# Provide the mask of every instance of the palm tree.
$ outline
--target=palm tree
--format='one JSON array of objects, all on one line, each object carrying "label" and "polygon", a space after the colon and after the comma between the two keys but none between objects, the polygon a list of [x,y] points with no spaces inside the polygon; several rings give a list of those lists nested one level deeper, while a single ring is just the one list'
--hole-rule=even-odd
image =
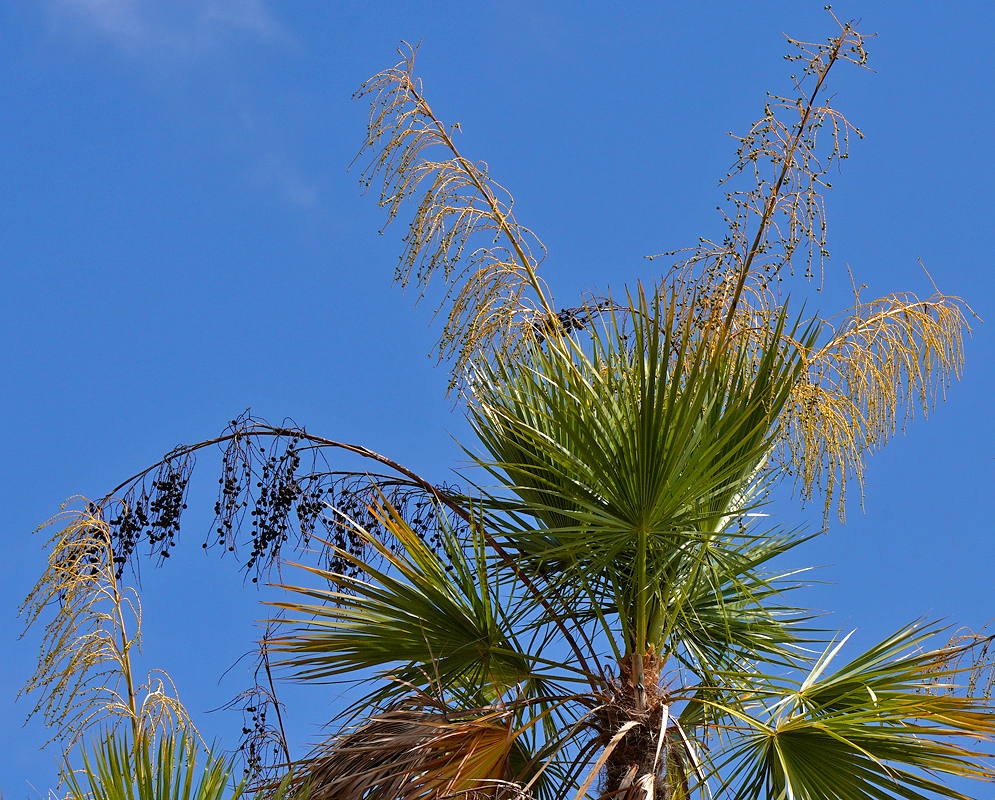
[{"label": "palm tree", "polygon": [[[311,758],[312,796],[329,800],[384,796],[415,798],[481,793],[581,799],[598,779],[601,797],[682,797],[717,784],[741,797],[921,797],[923,792],[962,796],[933,778],[940,773],[992,779],[971,743],[995,732],[991,709],[953,692],[953,650],[921,648],[936,627],[917,622],[840,666],[841,641],[819,650],[807,613],[785,604],[794,577],[776,572],[770,562],[806,539],[798,531],[763,530],[758,513],[771,486],[796,471],[804,495],[822,489],[827,507],[849,477],[860,479],[863,453],[884,443],[904,400],[929,398],[922,363],[946,376],[959,373],[962,316],[955,298],[894,295],[856,307],[848,321],[791,323],[776,285],[793,256],[808,248],[808,265],[826,253],[820,189],[829,166],[846,154],[849,123],[819,97],[830,69],[841,60],[864,65],[863,37],[848,23],[826,45],[800,45],[807,88],[801,100],[775,98],[741,144],[732,175],[753,171],[756,188],[730,192],[729,234],[718,244],[706,240],[647,298],[640,287],[622,306],[605,297],[558,313],[539,274],[542,244],[513,218],[511,201],[481,166],[463,158],[412,74],[413,53],[362,88],[374,97],[367,145],[374,153],[366,179],[383,178],[381,201],[393,219],[404,199],[421,193],[396,279],[424,286],[440,272],[453,298],[439,353],[454,357],[453,386],[464,395],[483,452],[471,455],[495,483],[459,495],[427,487],[439,509],[434,540],[426,541],[382,495],[370,497],[370,518],[379,535],[352,524],[374,559],[331,545],[339,568],[311,569],[328,589],[294,588],[307,600],[283,605],[295,627],[272,644],[306,681],[377,669],[385,679],[353,709],[360,718]],[[824,127],[834,132],[828,154],[817,155],[816,136]],[[493,239],[461,261],[478,233]],[[446,160],[423,155],[432,145],[450,153]],[[759,165],[768,159],[776,165],[770,178]],[[775,107],[798,115],[782,123]]]},{"label": "palm tree", "polygon": [[[286,562],[281,551],[296,531],[302,546],[319,544],[322,557],[294,602],[281,603],[280,634],[263,639],[266,676],[272,651],[303,681],[355,678],[370,690],[344,714],[340,730],[305,759],[283,788],[317,800],[436,799],[470,796],[561,798],[680,798],[723,790],[738,798],[965,797],[942,783],[945,774],[993,781],[976,742],[995,734],[995,717],[985,701],[956,690],[960,646],[929,648],[937,627],[919,620],[842,664],[844,642],[814,628],[811,615],[789,603],[798,574],[778,567],[776,559],[806,540],[804,532],[767,527],[762,509],[776,483],[793,477],[804,498],[822,492],[827,514],[848,481],[861,480],[864,454],[885,444],[905,410],[927,405],[961,366],[964,318],[957,298],[889,294],[833,321],[790,315],[778,283],[801,256],[810,271],[826,254],[820,190],[855,129],[824,100],[826,75],[841,61],[864,65],[863,37],[848,23],[827,44],[801,44],[797,98],[768,97],[763,118],[742,138],[730,178],[725,237],[698,245],[654,287],[558,310],[541,275],[542,243],[514,218],[512,198],[477,164],[460,155],[451,129],[435,117],[413,72],[413,50],[360,90],[373,97],[366,147],[373,154],[365,181],[382,181],[381,203],[393,220],[408,198],[419,198],[396,277],[403,284],[445,283],[447,316],[438,352],[453,363],[451,388],[465,405],[479,441],[468,453],[483,477],[457,488],[438,484],[370,449],[244,416],[216,439],[176,449],[93,505],[89,524],[107,532],[105,573],[111,584],[142,540],[165,558],[173,545],[196,453],[208,446],[224,450],[214,543],[230,549],[248,528],[251,568]],[[335,449],[373,460],[383,473],[337,471],[324,460]],[[52,677],[72,685],[71,666]]]},{"label": "palm tree", "polygon": [[781,468],[770,465],[783,413],[818,327],[788,332],[800,348],[786,351],[784,313],[765,340],[730,337],[723,327],[712,337],[676,315],[673,299],[659,293],[630,306],[592,331],[588,346],[566,337],[526,350],[515,362],[478,367],[470,412],[484,453],[475,459],[498,483],[458,499],[469,527],[464,536],[444,527],[437,549],[419,538],[386,502],[375,510],[392,536],[392,547],[360,531],[387,568],[339,551],[361,576],[312,568],[323,589],[293,587],[303,600],[284,604],[294,628],[271,644],[306,681],[333,679],[360,670],[382,670],[386,679],[357,705],[369,717],[345,729],[311,757],[312,799],[341,800],[368,797],[434,798],[474,794],[581,799],[597,779],[601,797],[682,797],[720,785],[739,797],[923,797],[926,791],[962,798],[923,771],[993,778],[972,749],[952,742],[995,734],[995,715],[950,691],[949,651],[916,649],[935,629],[915,623],[844,666],[836,665],[842,642],[812,656],[806,613],[785,604],[793,576],[772,571],[770,561],[805,539],[797,531],[764,530],[756,511]]}]

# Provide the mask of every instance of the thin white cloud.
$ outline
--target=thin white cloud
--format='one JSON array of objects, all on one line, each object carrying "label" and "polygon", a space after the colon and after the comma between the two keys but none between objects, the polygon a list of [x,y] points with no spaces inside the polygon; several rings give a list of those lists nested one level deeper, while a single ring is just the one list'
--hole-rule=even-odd
[{"label": "thin white cloud", "polygon": [[262,0],[210,0],[204,4],[201,13],[202,23],[224,26],[237,30],[255,34],[261,39],[273,39],[284,38],[286,35],[271,16]]},{"label": "thin white cloud", "polygon": [[286,200],[298,207],[305,210],[314,207],[319,199],[319,190],[315,185],[304,178],[297,167],[284,156],[280,155],[264,159],[261,163],[259,176],[263,183],[270,183],[275,185]]},{"label": "thin white cloud", "polygon": [[288,41],[290,37],[268,11],[264,0],[50,0],[55,22],[60,29],[77,35],[96,34],[108,38],[130,54],[155,55],[167,54],[183,58],[197,56],[213,49],[235,34],[265,41]]},{"label": "thin white cloud", "polygon": [[[178,76],[185,83],[203,72],[207,64],[231,45],[246,42],[297,46],[295,40],[270,13],[266,0],[46,0],[54,29],[58,36],[70,38],[88,45],[94,42],[115,47],[127,57],[161,76]],[[246,159],[247,178],[257,187],[303,210],[312,209],[320,200],[320,191],[284,153],[286,148],[280,146],[259,122],[257,113],[252,113],[253,92],[237,78],[226,75],[222,82],[220,102],[233,110],[224,123],[241,132],[232,137],[240,144],[233,145]],[[224,86],[232,79],[236,88],[225,94]],[[235,56],[236,61],[246,58],[245,52]]]}]

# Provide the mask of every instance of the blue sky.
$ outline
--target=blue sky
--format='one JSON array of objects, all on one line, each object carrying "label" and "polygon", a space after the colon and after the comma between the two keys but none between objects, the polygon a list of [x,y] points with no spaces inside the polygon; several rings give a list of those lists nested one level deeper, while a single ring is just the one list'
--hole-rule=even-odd
[{"label": "blue sky", "polygon": [[[783,33],[818,41],[834,32],[823,2],[590,3],[586,2],[278,3],[254,0],[37,0],[0,6],[0,405],[6,428],[0,460],[1,531],[7,554],[0,626],[6,656],[0,668],[0,786],[6,798],[35,797],[53,784],[55,749],[38,752],[46,732],[13,697],[32,669],[38,637],[20,640],[15,608],[43,569],[42,537],[30,533],[73,494],[98,496],[178,443],[210,438],[244,408],[275,421],[289,416],[319,435],[362,443],[440,481],[462,460],[457,441],[471,442],[463,416],[444,397],[447,375],[428,356],[437,335],[430,308],[390,286],[405,224],[378,233],[384,218],[348,167],[364,136],[364,105],[349,98],[364,79],[395,62],[399,41],[422,42],[416,66],[435,112],[462,126],[461,147],[515,194],[517,214],[549,247],[543,273],[560,305],[573,305],[581,292],[654,281],[664,265],[643,258],[720,232],[718,179],[734,160],[729,131],[742,132],[761,114],[764,92],[788,89]],[[832,80],[837,105],[864,133],[827,201],[831,253],[825,290],[809,302],[828,315],[850,301],[849,265],[868,298],[894,291],[933,292],[919,258],[943,292],[962,297],[985,319],[993,320],[991,203],[995,8],[989,3],[849,2],[833,6],[840,18],[862,18],[874,72],[843,68]],[[991,394],[995,365],[991,325],[972,320],[965,375],[926,423],[919,419],[868,463],[865,507],[853,492],[847,521],[795,552],[799,564],[827,565],[805,602],[832,612],[830,625],[859,631],[854,643],[870,643],[922,614],[977,628],[995,616],[989,500],[995,461]],[[168,670],[204,734],[233,746],[240,725],[232,714],[205,714],[245,687],[244,669],[218,678],[249,646],[264,610],[233,564],[202,552],[215,476],[205,458],[177,555],[164,570],[143,569],[147,663]],[[304,747],[335,710],[338,690],[286,689],[293,737]],[[819,528],[820,510],[785,501],[774,510],[785,519]]]}]

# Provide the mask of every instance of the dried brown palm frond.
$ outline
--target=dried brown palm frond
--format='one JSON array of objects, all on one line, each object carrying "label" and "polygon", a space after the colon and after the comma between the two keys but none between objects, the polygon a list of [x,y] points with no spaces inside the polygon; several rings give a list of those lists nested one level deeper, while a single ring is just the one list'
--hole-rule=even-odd
[{"label": "dried brown palm frond", "polygon": [[407,45],[399,64],[376,75],[361,86],[356,98],[372,95],[367,139],[360,153],[373,152],[361,179],[367,187],[375,180],[383,182],[379,203],[388,210],[388,223],[394,219],[405,200],[419,197],[395,277],[402,287],[414,283],[422,294],[437,274],[448,287],[440,309],[449,304],[448,316],[438,347],[439,358],[454,358],[451,386],[461,383],[464,370],[475,357],[512,354],[533,331],[557,324],[549,291],[536,272],[545,250],[534,234],[514,220],[512,196],[489,176],[485,162],[471,162],[460,154],[452,138],[459,125],[448,128],[436,117],[424,98],[421,81],[412,76],[415,49]]},{"label": "dried brown palm frond", "polygon": [[158,731],[194,730],[169,676],[158,669],[150,672],[144,684],[138,685],[132,671],[131,653],[141,645],[141,607],[136,590],[119,584],[110,528],[94,505],[78,497],[86,506],[82,509],[65,509],[45,525],[63,526],[48,542],[48,568],[18,610],[26,619],[26,631],[53,607],[55,617],[46,623],[37,668],[18,696],[36,693],[37,700],[28,718],[41,710],[47,725],[56,731],[50,741],[61,741],[72,747],[88,728],[104,723],[112,731],[123,719],[128,721],[136,748],[146,734]]},{"label": "dried brown palm frond", "polygon": [[793,392],[793,401],[786,409],[785,460],[794,467],[804,497],[819,488],[824,495],[827,511],[837,491],[841,519],[846,479],[853,478],[863,488],[863,454],[879,449],[920,410],[924,417],[931,411],[938,396],[943,397],[952,378],[959,378],[963,365],[963,332],[968,326],[958,299],[936,294],[924,301],[910,293],[890,295],[869,303],[861,303],[858,293],[853,310],[838,322],[828,343],[806,354],[808,370]]},{"label": "dried brown palm frond", "polygon": [[436,799],[457,796],[504,796],[502,792],[516,793],[510,761],[520,731],[513,729],[513,713],[497,707],[455,710],[427,694],[419,692],[372,716],[359,726],[335,737],[318,748],[300,766],[293,779],[300,785],[308,785],[308,800],[355,800],[366,797],[382,797],[397,800]]}]

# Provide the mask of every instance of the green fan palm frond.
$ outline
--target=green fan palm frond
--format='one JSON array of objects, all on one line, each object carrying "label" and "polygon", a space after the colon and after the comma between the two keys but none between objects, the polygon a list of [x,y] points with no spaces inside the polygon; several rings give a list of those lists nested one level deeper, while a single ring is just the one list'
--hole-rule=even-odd
[{"label": "green fan palm frond", "polygon": [[[769,475],[764,466],[778,434],[778,417],[802,368],[798,351],[783,347],[784,314],[765,339],[729,340],[722,331],[709,336],[676,313],[675,302],[659,292],[649,301],[641,293],[627,311],[634,330],[626,331],[617,315],[592,332],[593,346],[587,351],[570,339],[554,340],[524,363],[480,367],[472,416],[488,458],[478,460],[503,483],[503,494],[491,502],[513,520],[502,532],[535,570],[565,585],[590,587],[589,596],[611,608],[623,630],[626,651],[660,648],[682,620],[692,620],[695,604],[710,596],[711,609],[742,620],[743,602],[760,607],[752,591],[767,592],[754,572],[756,557],[746,555],[738,522],[758,501]],[[811,329],[792,337],[811,344],[816,332]]]},{"label": "green fan palm frond", "polygon": [[732,766],[726,785],[734,786],[736,800],[764,797],[808,798],[904,798],[914,800],[936,795],[966,800],[966,796],[936,779],[937,774],[994,780],[995,772],[982,762],[986,754],[977,749],[977,742],[995,737],[995,714],[972,698],[957,695],[951,682],[955,672],[945,667],[951,656],[950,647],[924,652],[919,646],[938,629],[913,623],[830,674],[826,674],[846,640],[829,648],[802,682],[765,697],[759,713],[726,708],[742,736],[733,737],[719,768]]},{"label": "green fan palm frond", "polygon": [[[83,751],[83,768],[75,772],[66,766],[65,772],[71,800],[239,800],[245,791],[246,781],[233,781],[232,776],[233,760],[215,756],[209,749],[202,767],[197,765],[200,749],[196,741],[189,741],[184,731],[181,735],[170,734],[162,737],[157,747],[149,737],[143,737],[136,748],[125,740],[109,735],[95,745],[90,753]],[[270,800],[278,800],[280,791]]]},{"label": "green fan palm frond", "polygon": [[504,601],[515,600],[514,586],[498,586],[478,531],[468,553],[450,529],[439,530],[444,557],[423,541],[389,505],[375,512],[403,549],[395,552],[362,531],[370,546],[384,559],[390,569],[384,572],[341,550],[338,555],[362,570],[363,579],[312,568],[304,568],[326,581],[330,589],[286,588],[315,602],[275,604],[302,617],[282,621],[297,628],[271,641],[272,650],[288,654],[284,664],[295,669],[298,677],[309,680],[321,680],[363,669],[388,668],[399,682],[384,689],[379,699],[404,691],[404,685],[426,686],[430,683],[449,691],[476,692],[488,702],[510,691],[546,694],[554,680],[583,680],[567,667],[552,662],[552,677],[544,672],[542,657],[527,654],[516,640]]}]

